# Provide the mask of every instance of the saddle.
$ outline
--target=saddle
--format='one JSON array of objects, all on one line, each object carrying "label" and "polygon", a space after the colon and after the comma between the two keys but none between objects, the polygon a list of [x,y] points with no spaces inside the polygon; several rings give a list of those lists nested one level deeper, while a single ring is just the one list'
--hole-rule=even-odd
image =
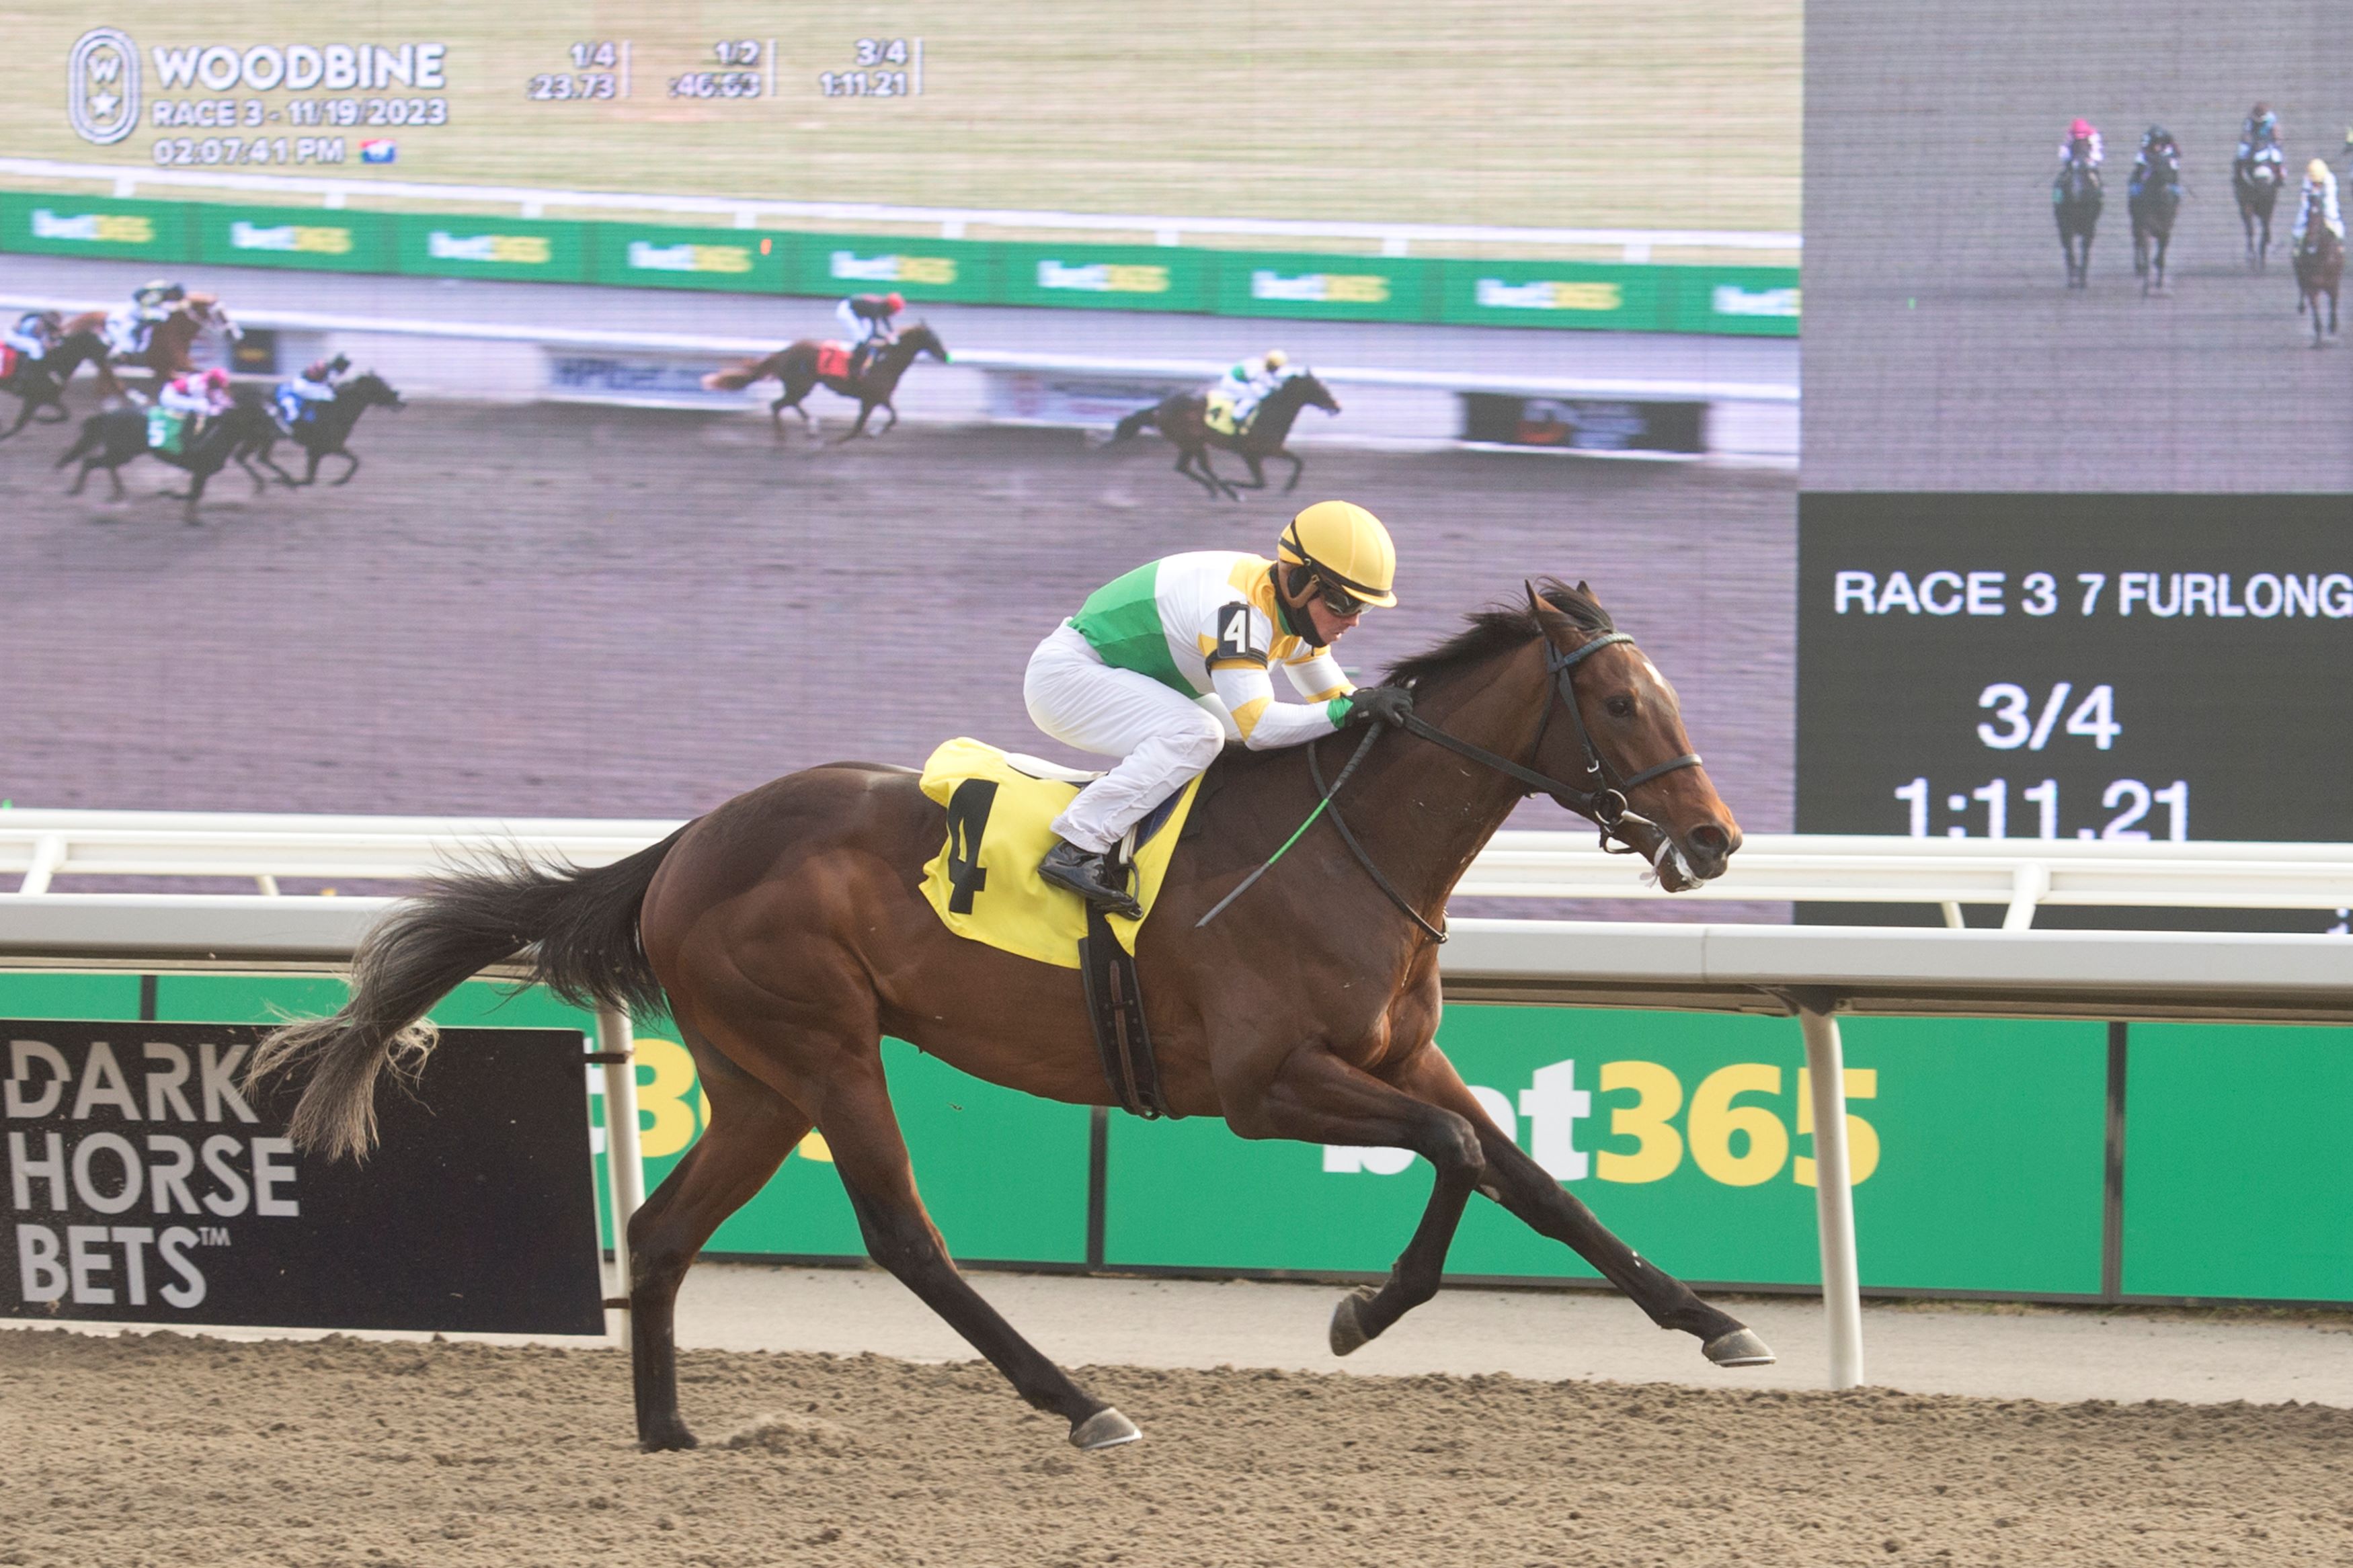
[{"label": "saddle", "polygon": [[817,371],[821,379],[847,379],[850,374],[851,346],[842,341],[828,340],[818,343],[817,353]]},{"label": "saddle", "polygon": [[961,737],[943,743],[927,761],[919,782],[923,794],[947,809],[942,850],[923,868],[923,895],[952,932],[1038,962],[1079,971],[1107,1079],[1125,1110],[1147,1119],[1169,1114],[1153,1060],[1134,958],[1135,935],[1150,914],[1200,784],[1198,778],[1141,821],[1112,855],[1114,872],[1129,875],[1142,917],[1113,916],[1038,877],[1037,867],[1056,841],[1050,825],[1083,784],[1097,777]]},{"label": "saddle", "polygon": [[25,357],[19,350],[7,343],[0,342],[0,382],[13,377]]}]

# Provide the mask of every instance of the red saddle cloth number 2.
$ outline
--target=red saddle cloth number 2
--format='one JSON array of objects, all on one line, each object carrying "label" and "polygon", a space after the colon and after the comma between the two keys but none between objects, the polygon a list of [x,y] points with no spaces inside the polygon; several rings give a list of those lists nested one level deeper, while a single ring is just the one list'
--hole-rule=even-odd
[{"label": "red saddle cloth number 2", "polygon": [[848,375],[850,353],[849,345],[838,340],[820,342],[818,353],[818,369],[819,376],[827,378],[843,378]]}]

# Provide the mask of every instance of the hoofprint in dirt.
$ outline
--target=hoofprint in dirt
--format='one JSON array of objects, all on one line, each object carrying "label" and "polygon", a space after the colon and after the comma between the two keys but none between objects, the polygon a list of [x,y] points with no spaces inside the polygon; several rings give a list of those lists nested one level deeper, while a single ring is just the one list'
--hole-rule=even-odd
[{"label": "hoofprint in dirt", "polygon": [[2353,1412],[2326,1407],[1995,1402],[1865,1391],[1834,1394],[1526,1381],[1504,1376],[1366,1378],[1271,1371],[1091,1369],[1090,1379],[1150,1427],[1146,1443],[1088,1457],[1069,1452],[1055,1419],[1020,1409],[985,1364],[919,1365],[881,1358],[688,1352],[681,1376],[733,1440],[690,1453],[641,1456],[627,1442],[628,1370],[613,1352],[328,1342],[254,1343],[34,1331],[0,1332],[0,1420],[12,1457],[2,1563],[95,1568],[142,1563],[440,1568],[622,1561],[645,1564],[1275,1564],[1722,1563],[2334,1563],[2353,1550],[2353,1508],[2341,1481],[2353,1455]]},{"label": "hoofprint in dirt", "polygon": [[[1723,795],[1752,832],[1787,828],[1792,782],[1796,489],[1788,475],[1475,452],[1319,451],[1308,489],[1235,505],[1171,481],[1164,446],[1089,449],[1073,432],[913,429],[831,450],[776,442],[747,416],[422,403],[369,430],[366,482],[341,490],[217,490],[203,530],[181,528],[173,502],[69,500],[44,464],[0,462],[0,578],[37,610],[0,628],[14,721],[0,792],[25,805],[170,809],[686,816],[788,770],[849,757],[915,765],[955,733],[1054,754],[1022,707],[1021,673],[1037,641],[1104,581],[1159,554],[1212,547],[1267,552],[1297,506],[1330,494],[1370,506],[1398,540],[1402,603],[1349,635],[1340,656],[1358,678],[1451,633],[1462,614],[1528,574],[1587,577],[1661,666],[1677,672],[1689,728]],[[1526,825],[1568,826],[1548,803]]]}]

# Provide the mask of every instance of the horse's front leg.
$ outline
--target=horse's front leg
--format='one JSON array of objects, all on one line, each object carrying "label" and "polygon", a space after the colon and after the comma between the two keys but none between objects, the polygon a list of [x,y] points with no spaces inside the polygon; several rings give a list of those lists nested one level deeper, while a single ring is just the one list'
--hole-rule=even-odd
[{"label": "horse's front leg", "polygon": [[1481,1139],[1472,1120],[1393,1088],[1320,1046],[1305,1046],[1291,1053],[1257,1105],[1228,1108],[1228,1121],[1235,1132],[1249,1139],[1284,1138],[1322,1144],[1409,1148],[1430,1162],[1437,1174],[1423,1215],[1384,1285],[1351,1293],[1337,1305],[1329,1331],[1334,1353],[1345,1356],[1394,1324],[1406,1311],[1431,1299],[1440,1288],[1445,1258],[1471,1193],[1482,1183],[1486,1165]]},{"label": "horse's front leg", "polygon": [[879,431],[875,433],[879,436],[886,435],[894,428],[899,420],[894,404],[886,401],[881,405],[888,416],[888,423]]},{"label": "horse's front leg", "polygon": [[1265,489],[1269,485],[1264,472],[1262,455],[1246,448],[1240,453],[1251,478],[1248,482],[1235,481],[1234,489]]},{"label": "horse's front leg", "polygon": [[1432,1046],[1417,1055],[1399,1076],[1399,1087],[1469,1122],[1477,1131],[1485,1168],[1479,1189],[1540,1234],[1570,1247],[1662,1327],[1680,1330],[1700,1339],[1708,1360],[1723,1366],[1767,1365],[1776,1358],[1761,1339],[1737,1320],[1701,1300],[1688,1286],[1634,1252],[1488,1118],[1443,1053]]},{"label": "horse's front leg", "polygon": [[861,402],[860,412],[851,427],[843,437],[838,438],[834,444],[845,444],[857,438],[865,433],[865,428],[876,404]]},{"label": "horse's front leg", "polygon": [[342,457],[347,463],[346,472],[330,484],[334,487],[339,487],[348,484],[361,467],[361,461],[356,455],[345,449],[337,448],[332,455]]},{"label": "horse's front leg", "polygon": [[1284,447],[1273,455],[1282,457],[1292,465],[1291,477],[1282,490],[1287,494],[1296,490],[1303,473],[1303,461]]}]

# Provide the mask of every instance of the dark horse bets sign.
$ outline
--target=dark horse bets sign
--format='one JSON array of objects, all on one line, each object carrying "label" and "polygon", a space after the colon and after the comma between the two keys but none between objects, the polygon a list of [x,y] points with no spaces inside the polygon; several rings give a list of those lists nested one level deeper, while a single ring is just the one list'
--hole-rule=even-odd
[{"label": "dark horse bets sign", "polygon": [[364,1168],[298,1154],[284,1128],[292,1096],[249,1096],[239,1079],[262,1026],[0,1020],[0,1118],[7,1206],[0,1249],[0,1319],[596,1335],[603,1331],[597,1225],[580,1035],[564,1030],[448,1029],[411,1092],[382,1092],[383,1146]]}]

